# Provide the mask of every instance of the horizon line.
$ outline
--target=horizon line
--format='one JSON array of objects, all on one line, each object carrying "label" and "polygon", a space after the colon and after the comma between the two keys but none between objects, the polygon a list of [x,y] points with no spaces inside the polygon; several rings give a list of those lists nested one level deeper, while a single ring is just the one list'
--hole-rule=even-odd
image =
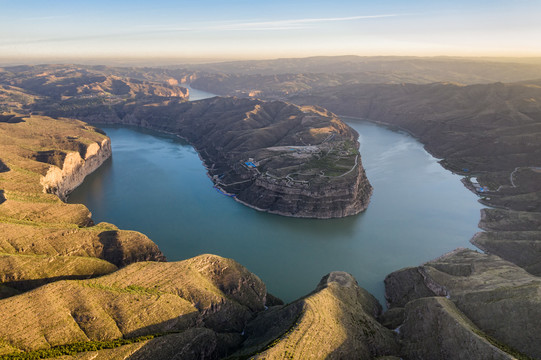
[{"label": "horizon line", "polygon": [[79,61],[95,62],[104,61],[117,63],[128,62],[149,62],[151,63],[184,61],[185,64],[205,64],[229,62],[258,61],[272,61],[290,59],[333,58],[355,57],[362,58],[408,58],[431,59],[443,58],[458,59],[506,59],[541,60],[541,54],[537,55],[454,55],[447,54],[433,55],[402,55],[398,54],[390,55],[370,55],[345,54],[341,55],[318,55],[296,56],[262,57],[258,58],[252,57],[201,56],[203,57],[185,56],[127,56],[121,57],[109,55],[95,56],[38,56],[34,55],[22,56],[0,56],[0,65],[10,63],[19,63],[23,65],[30,63],[34,65],[41,64],[58,64],[73,63]]}]

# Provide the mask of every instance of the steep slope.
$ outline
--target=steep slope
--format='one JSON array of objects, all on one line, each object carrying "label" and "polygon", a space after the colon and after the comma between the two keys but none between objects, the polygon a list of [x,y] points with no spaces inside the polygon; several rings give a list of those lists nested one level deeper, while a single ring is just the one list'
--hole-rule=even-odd
[{"label": "steep slope", "polygon": [[[432,330],[437,331],[433,336],[442,338],[454,321],[458,321],[462,324],[461,335],[471,338],[469,345],[477,347],[481,336],[500,349],[512,355],[521,354],[534,358],[541,357],[540,341],[541,297],[541,279],[529,274],[522,269],[496,256],[481,254],[469,249],[455,251],[419,267],[400,270],[389,275],[385,279],[386,297],[391,307],[397,308],[406,307],[406,323],[409,330],[403,334],[404,341],[417,351],[432,351],[427,348],[423,349],[414,344],[419,341],[419,336],[413,328],[427,332],[430,325],[426,323],[427,317],[438,317],[447,322]],[[414,300],[436,296],[445,297],[453,302],[463,315],[459,314],[440,300],[425,302],[429,309],[425,309],[425,316],[416,315],[416,319],[412,318],[420,305]],[[446,316],[437,314],[441,306],[445,307]],[[467,325],[466,317],[476,326]],[[434,346],[433,351],[438,351],[441,347]],[[433,352],[431,358],[438,358]],[[479,328],[481,332],[476,332],[475,327]],[[427,340],[427,346],[433,344]],[[488,358],[485,354],[479,358]],[[482,346],[487,350],[486,344]]]},{"label": "steep slope", "polygon": [[375,318],[381,311],[381,307],[375,298],[359,286],[352,276],[343,272],[333,272],[323,278],[313,293],[291,304],[273,309],[255,319],[245,330],[249,340],[245,341],[243,350],[232,356],[232,358],[249,356],[254,359],[349,359],[353,358],[368,359],[380,356],[398,354],[398,345],[392,332],[378,323]]},{"label": "steep slope", "polygon": [[405,322],[399,329],[401,335],[404,340],[402,354],[409,359],[470,359],[515,359],[515,357],[493,345],[484,333],[480,330],[463,314],[456,307],[453,302],[443,297],[428,297],[410,301],[405,308]]},{"label": "steep slope", "polygon": [[[221,342],[229,346],[229,337],[241,341],[240,333],[253,314],[264,309],[266,298],[265,286],[259,279],[234,261],[211,255],[203,255],[177,263],[138,262],[109,275],[93,280],[56,282],[18,296],[0,300],[0,328],[1,348],[3,353],[17,349],[28,351],[47,348],[58,345],[90,341],[106,341],[122,337],[130,338],[152,334],[183,331],[192,328],[207,328],[216,333],[231,333]],[[194,335],[193,342],[200,340]]]}]

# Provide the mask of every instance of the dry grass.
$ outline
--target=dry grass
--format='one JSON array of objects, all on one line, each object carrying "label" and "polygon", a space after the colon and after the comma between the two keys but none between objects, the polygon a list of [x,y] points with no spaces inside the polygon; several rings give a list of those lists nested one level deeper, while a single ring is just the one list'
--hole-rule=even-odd
[{"label": "dry grass", "polygon": [[195,326],[196,322],[216,330],[240,332],[254,311],[263,310],[266,293],[264,284],[254,275],[232,260],[210,255],[203,255],[185,261],[172,263],[148,262],[135,263],[109,275],[90,280],[59,281],[16,296],[0,300],[0,337],[8,347],[29,351],[57,345],[88,341],[98,341],[183,330]]},{"label": "dry grass", "polygon": [[317,287],[318,291],[303,299],[304,307],[302,313],[297,322],[284,334],[269,345],[267,349],[256,355],[253,359],[319,359],[338,358],[342,359],[357,358],[371,358],[382,355],[381,351],[393,352],[397,353],[397,345],[391,332],[379,324],[374,317],[378,307],[377,302],[371,295],[358,286],[351,275],[337,272],[331,274],[331,279]]},{"label": "dry grass", "polygon": [[104,260],[88,257],[66,256],[24,255],[4,254],[0,253],[0,268],[4,270],[0,274],[0,282],[5,284],[10,287],[25,291],[43,284],[49,282],[64,278],[89,278],[108,274],[117,270],[116,266]]},{"label": "dry grass", "polygon": [[[154,243],[140,233],[119,230],[111,224],[91,225],[91,214],[84,205],[64,203],[54,195],[44,193],[39,180],[51,166],[62,166],[63,157],[38,156],[40,151],[46,154],[67,153],[77,151],[84,156],[88,146],[103,141],[106,137],[84,122],[68,119],[55,119],[39,116],[20,117],[18,122],[0,122],[0,235],[0,267],[0,280],[4,282],[18,282],[17,287],[25,290],[37,286],[41,278],[45,282],[68,277],[86,277],[109,273],[117,268],[112,263],[122,265],[139,260],[161,259],[161,254]],[[99,260],[94,258],[103,258],[109,261]],[[9,120],[10,116],[2,117]]]}]

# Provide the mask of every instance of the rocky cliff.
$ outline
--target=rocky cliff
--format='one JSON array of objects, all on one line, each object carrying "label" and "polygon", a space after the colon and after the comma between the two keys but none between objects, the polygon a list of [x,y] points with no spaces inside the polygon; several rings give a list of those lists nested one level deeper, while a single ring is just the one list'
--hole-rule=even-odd
[{"label": "rocky cliff", "polygon": [[110,139],[105,139],[98,143],[93,143],[87,146],[83,158],[79,152],[71,152],[65,155],[63,163],[60,167],[52,165],[44,176],[40,179],[44,192],[57,195],[61,200],[66,201],[69,193],[79,186],[83,182],[85,177],[101,166],[101,164],[111,156],[111,148]]}]

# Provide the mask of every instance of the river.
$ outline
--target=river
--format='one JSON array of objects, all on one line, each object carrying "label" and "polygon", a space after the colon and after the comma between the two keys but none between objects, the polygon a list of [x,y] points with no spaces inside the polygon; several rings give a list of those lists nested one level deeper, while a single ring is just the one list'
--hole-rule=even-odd
[{"label": "river", "polygon": [[175,137],[139,129],[123,127],[102,127],[112,140],[113,157],[87,178],[83,184],[70,195],[69,202],[85,204],[91,211],[95,222],[112,222],[120,228],[143,232],[156,242],[169,261],[181,260],[204,253],[211,253],[235,259],[260,277],[267,285],[268,291],[288,302],[313,291],[322,276],[331,271],[340,270],[353,274],[361,285],[384,303],[383,279],[391,272],[407,266],[416,266],[458,247],[471,247],[469,240],[478,229],[479,211],[482,207],[477,201],[477,197],[462,185],[460,177],[442,168],[434,158],[424,150],[422,145],[410,135],[367,122],[349,118],[342,118],[360,134],[362,161],[374,190],[369,209],[359,215],[340,219],[320,220],[289,218],[255,211],[219,193],[214,189],[196,152],[191,146]]}]

